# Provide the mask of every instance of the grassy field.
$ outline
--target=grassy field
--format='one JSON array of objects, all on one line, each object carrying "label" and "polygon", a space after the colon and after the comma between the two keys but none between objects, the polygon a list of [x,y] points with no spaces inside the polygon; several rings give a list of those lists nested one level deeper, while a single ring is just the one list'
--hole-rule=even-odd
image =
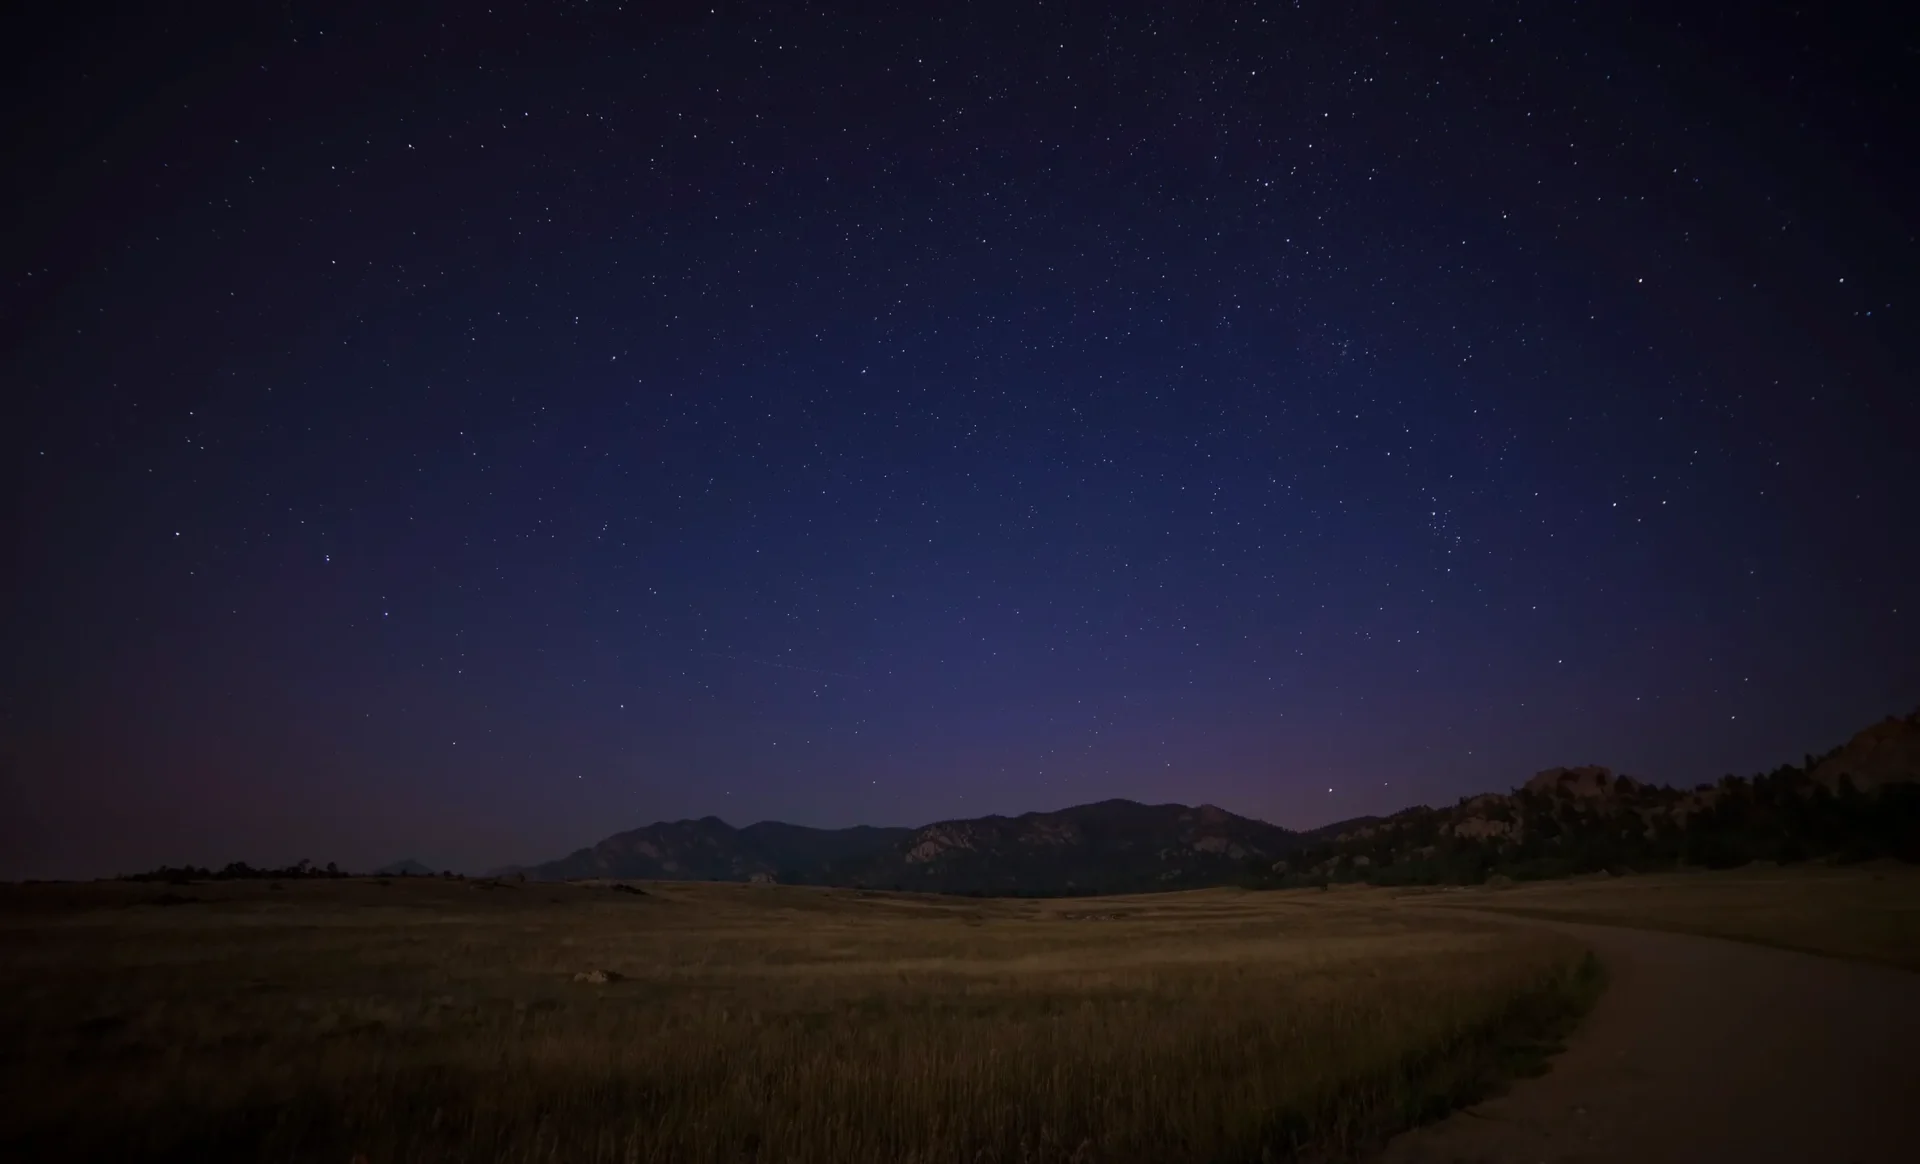
[{"label": "grassy field", "polygon": [[1479,889],[1432,895],[1430,900],[1547,918],[1626,925],[1718,936],[1841,957],[1874,961],[1920,971],[1920,867],[1890,864],[1834,868],[1817,866],[1764,867],[1524,884],[1502,889]]},{"label": "grassy field", "polygon": [[413,1161],[935,1162],[1250,1161],[1347,1157],[1539,1060],[1540,1044],[1592,998],[1598,973],[1573,942],[1481,919],[1421,916],[1336,893],[1205,893],[1068,901],[975,901],[794,888],[652,884],[640,895],[601,887],[357,880],[322,882],[0,887],[0,1157],[15,1159]]}]

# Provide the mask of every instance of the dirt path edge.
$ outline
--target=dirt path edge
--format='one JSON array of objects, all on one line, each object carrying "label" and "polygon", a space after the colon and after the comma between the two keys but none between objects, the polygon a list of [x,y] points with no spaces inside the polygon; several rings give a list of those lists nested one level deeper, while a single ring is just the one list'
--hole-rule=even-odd
[{"label": "dirt path edge", "polygon": [[1894,968],[1694,935],[1473,911],[1476,916],[1563,932],[1587,944],[1607,969],[1609,986],[1544,1075],[1518,1081],[1501,1095],[1393,1139],[1377,1157],[1379,1164],[1649,1164],[1709,1161],[1856,1164],[1905,1164],[1920,1147],[1920,976]]}]

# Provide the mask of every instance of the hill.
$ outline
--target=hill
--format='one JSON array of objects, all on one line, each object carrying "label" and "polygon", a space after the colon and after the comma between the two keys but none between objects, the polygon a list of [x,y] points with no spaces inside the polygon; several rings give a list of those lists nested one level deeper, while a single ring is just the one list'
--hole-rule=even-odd
[{"label": "hill", "polygon": [[1546,769],[1512,792],[1474,795],[1445,808],[1414,807],[1382,819],[1326,831],[1272,871],[1283,885],[1347,879],[1387,884],[1478,882],[1492,875],[1522,879],[1685,865],[1728,867],[1759,861],[1786,863],[1820,857],[1847,861],[1888,857],[1920,862],[1920,713],[1873,724],[1838,749],[1749,778],[1730,776],[1687,790],[1642,782],[1597,766]]},{"label": "hill", "polygon": [[1725,867],[1757,860],[1787,862],[1812,858],[1920,860],[1920,713],[1874,724],[1837,749],[1748,779],[1732,776],[1688,790],[1640,781],[1598,766],[1547,769],[1510,792],[1473,795],[1445,808],[1413,807],[1383,818],[1362,817],[1299,833],[1217,808],[1111,800],[1054,811],[942,821],[917,828],[816,829],[769,821],[736,828],[715,817],[659,823],[622,833],[525,872],[539,879],[760,880],[966,894],[1041,896],[1131,892],[1231,884],[1274,886],[1361,880],[1384,884],[1477,883],[1495,875],[1523,879],[1684,865]]},{"label": "hill", "polygon": [[771,880],[952,893],[1046,895],[1131,891],[1231,883],[1298,847],[1293,832],[1211,806],[1146,805],[1124,800],[1112,800],[1055,811],[944,821],[917,828],[813,829],[767,821],[737,829],[715,817],[659,823],[610,837],[594,846],[529,871],[541,879],[634,878],[681,880]]},{"label": "hill", "polygon": [[1905,718],[1890,717],[1858,733],[1846,744],[1818,760],[1809,759],[1807,765],[1816,781],[1837,792],[1844,782],[1850,782],[1859,790],[1873,792],[1887,785],[1920,780],[1920,710]]},{"label": "hill", "polygon": [[1296,833],[1211,806],[1151,805],[1116,799],[1054,811],[939,822],[915,831],[906,843],[857,861],[844,861],[829,871],[837,882],[932,892],[1037,895],[1132,892],[1234,883],[1251,867],[1265,865],[1297,847]]},{"label": "hill", "polygon": [[757,879],[820,883],[829,868],[841,862],[864,860],[907,841],[913,829],[861,826],[840,830],[817,829],[770,821],[737,828],[714,816],[699,819],[657,823],[614,835],[589,848],[525,870],[530,877],[547,880],[592,878],[745,881]]}]

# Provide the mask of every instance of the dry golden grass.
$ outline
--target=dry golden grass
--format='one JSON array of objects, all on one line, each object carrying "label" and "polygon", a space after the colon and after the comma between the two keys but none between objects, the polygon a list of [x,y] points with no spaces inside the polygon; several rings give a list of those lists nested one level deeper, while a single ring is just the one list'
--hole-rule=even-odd
[{"label": "dry golden grass", "polygon": [[1434,895],[1430,900],[1535,916],[1704,934],[1888,964],[1920,971],[1920,867],[1876,863],[1872,865],[1835,868],[1821,866],[1763,867],[1526,884],[1498,890],[1483,889]]},{"label": "dry golden grass", "polygon": [[[1563,1024],[1595,989],[1592,964],[1571,941],[1476,919],[1421,916],[1340,894],[1227,892],[1052,902],[977,901],[793,888],[649,885],[644,896],[585,886],[478,887],[449,881],[0,888],[0,1156],[16,1159],[369,1160],[776,1162],[1241,1161],[1346,1156],[1482,1090],[1526,1057],[1526,1041]],[[573,980],[596,968],[618,975],[603,985]]]}]

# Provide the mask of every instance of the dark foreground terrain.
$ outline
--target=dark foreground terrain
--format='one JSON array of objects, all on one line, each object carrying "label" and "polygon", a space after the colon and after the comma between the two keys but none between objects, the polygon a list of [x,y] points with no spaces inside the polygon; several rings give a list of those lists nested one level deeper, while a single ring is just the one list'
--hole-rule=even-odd
[{"label": "dark foreground terrain", "polygon": [[[1384,1150],[1390,1161],[1897,1160],[1913,1141],[1920,997],[1920,873],[1893,865],[1701,872],[1466,889],[1235,891],[1040,901],[985,900],[778,886],[458,881],[420,878],[9,886],[0,898],[0,1159],[416,1161],[1214,1161],[1363,1159]],[[1611,983],[1544,1076],[1545,1056],[1601,988]]]},{"label": "dark foreground terrain", "polygon": [[1492,911],[1575,938],[1596,952],[1608,970],[1609,988],[1547,1074],[1392,1142],[1383,1164],[1683,1162],[1704,1160],[1893,1162],[1910,1160],[1920,1136],[1920,1063],[1911,1052],[1920,1038],[1920,896],[1920,869],[1886,863],[1836,868],[1755,866],[1724,872],[1576,880],[1505,888],[1407,894],[1401,900],[1414,909],[1442,905]]},{"label": "dark foreground terrain", "polygon": [[982,901],[778,886],[495,883],[397,879],[8,887],[0,901],[0,1157],[8,1159],[567,1162],[606,1161],[1232,1161],[1353,1156],[1541,1061],[1541,1045],[1592,999],[1596,977],[1576,940],[1468,915],[1412,912],[1364,894],[1216,892],[1072,901]]},{"label": "dark foreground terrain", "polygon": [[1545,1076],[1523,1081],[1505,1094],[1395,1140],[1381,1164],[1689,1164],[1693,1162],[1905,1164],[1920,1141],[1920,1058],[1920,976],[1896,969],[1711,938],[1572,923],[1534,922],[1589,944],[1609,968],[1609,988]]}]

